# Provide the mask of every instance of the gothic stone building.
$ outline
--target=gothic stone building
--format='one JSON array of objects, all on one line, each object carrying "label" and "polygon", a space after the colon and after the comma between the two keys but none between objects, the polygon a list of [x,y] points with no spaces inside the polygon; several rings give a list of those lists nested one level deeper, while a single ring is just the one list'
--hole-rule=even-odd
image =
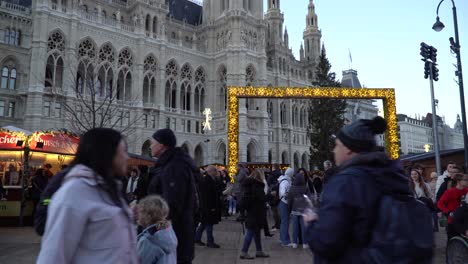
[{"label": "gothic stone building", "polygon": [[[112,115],[120,116],[119,126],[124,127],[137,117],[141,117],[132,125],[134,132],[129,135],[129,152],[147,154],[149,147],[149,138],[156,129],[168,127],[176,132],[179,145],[186,149],[195,159],[199,165],[213,163],[226,163],[227,130],[226,119],[226,86],[310,86],[320,52],[321,37],[313,0],[310,0],[299,61],[294,57],[288,43],[287,29],[283,27],[284,21],[280,0],[269,0],[265,11],[262,0],[204,0],[202,4],[184,0],[0,0],[0,126],[12,125],[32,131],[55,128],[70,128],[70,120],[66,119],[64,103],[76,100],[76,93],[86,93],[88,81],[93,79],[100,94],[116,94],[121,108]],[[308,145],[306,131],[308,116],[304,100],[242,99],[240,103],[240,161],[272,162],[289,163],[295,167],[308,167]],[[204,117],[202,113],[205,108],[211,108],[213,115],[211,131],[202,131]],[[77,109],[75,113],[84,114],[86,109]],[[60,97],[54,94],[58,90],[64,91]]]}]

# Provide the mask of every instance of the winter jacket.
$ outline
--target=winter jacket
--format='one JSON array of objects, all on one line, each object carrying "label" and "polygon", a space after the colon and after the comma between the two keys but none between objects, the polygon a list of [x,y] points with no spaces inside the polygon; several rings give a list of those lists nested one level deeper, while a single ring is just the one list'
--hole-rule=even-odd
[{"label": "winter jacket", "polygon": [[221,191],[220,193],[218,180],[209,175],[205,175],[202,179],[199,185],[200,204],[201,220],[202,223],[211,225],[218,224],[221,220],[221,213],[222,207],[220,199]]},{"label": "winter jacket", "polygon": [[156,230],[156,225],[151,225],[146,228],[143,232],[138,235],[138,241],[137,246],[141,264],[177,264],[177,238],[171,226],[165,229],[160,230]]},{"label": "winter jacket", "polygon": [[31,199],[37,201],[39,200],[41,195],[44,191],[48,183],[48,179],[47,176],[43,175],[36,175],[32,180]]},{"label": "winter jacket", "polygon": [[379,152],[359,154],[336,169],[336,174],[329,177],[323,189],[321,206],[318,212],[319,218],[307,227],[305,238],[314,254],[314,264],[331,263],[365,263],[363,257],[368,253],[366,249],[371,241],[371,236],[376,220],[378,205],[383,192],[392,192],[408,196],[412,194],[409,187],[408,177],[404,175],[400,162],[390,160],[385,153]]},{"label": "winter jacket", "polygon": [[241,168],[238,173],[239,174],[235,175],[234,180],[233,195],[236,196],[240,201],[243,192],[242,187],[243,182],[248,176],[248,170],[244,168]]},{"label": "winter jacket", "polygon": [[287,196],[291,185],[292,178],[294,171],[292,168],[288,168],[285,172],[285,175],[280,176],[278,180],[279,186],[279,197],[281,201],[287,204],[288,202]]},{"label": "winter jacket", "polygon": [[448,178],[450,178],[448,171],[446,169],[443,174],[438,176],[437,179],[435,191],[436,195],[438,192],[440,187],[444,181]]},{"label": "winter jacket", "polygon": [[305,204],[300,202],[303,201],[303,196],[305,195],[309,195],[310,193],[303,174],[299,173],[297,173],[295,177],[289,190],[288,197],[288,204],[291,211],[291,214],[296,215],[300,215],[303,213]]},{"label": "winter jacket", "polygon": [[458,189],[455,187],[450,189],[449,189],[445,192],[437,203],[437,207],[444,213],[449,216],[448,217],[448,224],[452,223],[453,219],[454,218],[448,214],[453,213],[454,213],[456,209],[460,206],[462,196],[468,193],[468,188]]},{"label": "winter jacket", "polygon": [[247,211],[246,215],[245,226],[250,229],[256,230],[260,230],[263,226],[263,221],[266,216],[266,197],[264,191],[264,183],[250,177],[245,179],[242,187],[244,190],[244,194],[240,202],[239,207]]},{"label": "winter jacket", "polygon": [[468,229],[468,203],[464,202],[462,202],[461,206],[457,208],[454,215],[452,223],[455,230],[458,234],[462,234],[465,235]]},{"label": "winter jacket", "polygon": [[194,172],[198,170],[192,158],[180,148],[178,147],[166,150],[159,158],[150,172],[150,183],[148,187],[148,194],[158,194],[162,196],[168,204],[170,209],[169,218],[171,220],[173,228],[179,241],[177,249],[177,258],[179,262],[188,262],[192,260],[194,256],[194,236],[193,231],[194,223],[194,212],[197,205],[197,197]]},{"label": "winter jacket", "polygon": [[52,197],[49,207],[45,231],[41,245],[41,249],[36,263],[40,264],[59,263],[107,263],[111,264],[120,263],[139,263],[136,248],[136,235],[132,212],[121,196],[122,207],[116,206],[107,193],[98,187],[98,183],[95,172],[83,165],[75,165],[65,177],[63,184]]}]

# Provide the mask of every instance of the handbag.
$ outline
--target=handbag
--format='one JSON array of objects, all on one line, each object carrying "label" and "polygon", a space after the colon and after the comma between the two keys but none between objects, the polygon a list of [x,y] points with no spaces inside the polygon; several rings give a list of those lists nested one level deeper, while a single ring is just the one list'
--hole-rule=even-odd
[{"label": "handbag", "polygon": [[446,216],[444,215],[443,214],[441,218],[439,218],[439,223],[440,227],[447,227],[448,225],[448,220]]},{"label": "handbag", "polygon": [[314,192],[312,195],[312,200],[311,198],[313,206],[317,208],[320,206],[320,196],[318,192],[316,190],[315,186],[312,185]]}]

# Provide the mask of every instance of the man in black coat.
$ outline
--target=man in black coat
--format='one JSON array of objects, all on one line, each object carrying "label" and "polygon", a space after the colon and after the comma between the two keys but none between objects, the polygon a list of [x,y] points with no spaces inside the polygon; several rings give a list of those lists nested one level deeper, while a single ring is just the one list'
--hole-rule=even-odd
[{"label": "man in black coat", "polygon": [[192,158],[179,147],[176,148],[176,138],[172,130],[168,129],[160,129],[154,133],[151,139],[151,147],[152,156],[158,158],[157,162],[150,172],[150,182],[148,188],[148,194],[157,194],[162,196],[166,201],[170,208],[169,218],[171,221],[178,240],[177,253],[177,263],[191,263],[194,257],[193,220],[194,208],[197,204],[196,200],[196,194],[193,171],[196,169],[195,163]]},{"label": "man in black coat", "polygon": [[201,222],[196,231],[195,243],[202,245],[206,245],[201,240],[202,235],[206,228],[207,241],[206,246],[212,248],[219,248],[220,246],[214,242],[213,231],[213,226],[221,221],[221,213],[220,190],[217,181],[217,177],[219,177],[219,171],[215,166],[209,165],[206,171],[206,175],[204,176],[199,184],[200,205],[201,217],[200,222]]}]

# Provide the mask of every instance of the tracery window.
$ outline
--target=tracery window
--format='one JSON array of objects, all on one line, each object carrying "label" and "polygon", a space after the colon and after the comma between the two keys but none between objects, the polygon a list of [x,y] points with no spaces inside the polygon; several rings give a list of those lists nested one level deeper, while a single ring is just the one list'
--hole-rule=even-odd
[{"label": "tracery window", "polygon": [[144,63],[144,70],[145,74],[143,86],[143,102],[146,103],[155,103],[156,81],[157,63],[155,57],[152,55],[150,55],[145,58]]},{"label": "tracery window", "polygon": [[119,54],[118,59],[118,64],[119,72],[117,86],[117,100],[131,100],[132,80],[131,68],[133,65],[133,57],[131,52],[128,48],[124,48]]},{"label": "tracery window", "polygon": [[183,83],[182,83],[180,91],[180,102],[179,106],[182,110],[189,111],[191,108],[190,102],[191,98],[191,83],[193,72],[191,66],[188,64],[184,64],[181,70],[181,78]]},{"label": "tracery window", "polygon": [[165,71],[166,78],[165,97],[165,106],[171,108],[175,109],[176,107],[177,82],[176,82],[178,75],[178,67],[175,61],[171,60],[166,64]]},{"label": "tracery window", "polygon": [[96,82],[96,89],[94,89],[94,78],[95,74],[94,71],[95,67],[96,51],[96,47],[93,41],[87,38],[82,41],[79,45],[78,50],[78,59],[79,59],[76,83],[76,93],[83,93],[85,85],[90,89],[86,92],[92,94],[96,94],[100,96],[104,96],[104,88],[108,82],[105,81],[106,77],[106,69],[100,69],[101,76],[98,72],[98,78]]},{"label": "tracery window", "polygon": [[194,110],[199,113],[203,112],[205,107],[205,97],[204,99],[205,93],[205,85],[206,77],[204,69],[200,67],[196,70],[195,75],[195,80],[196,86],[194,96]]},{"label": "tracery window", "polygon": [[45,84],[44,82],[45,87],[61,87],[62,85],[64,64],[63,57],[65,50],[65,40],[63,36],[59,31],[55,31],[49,35],[47,46],[48,55],[45,74]]}]

